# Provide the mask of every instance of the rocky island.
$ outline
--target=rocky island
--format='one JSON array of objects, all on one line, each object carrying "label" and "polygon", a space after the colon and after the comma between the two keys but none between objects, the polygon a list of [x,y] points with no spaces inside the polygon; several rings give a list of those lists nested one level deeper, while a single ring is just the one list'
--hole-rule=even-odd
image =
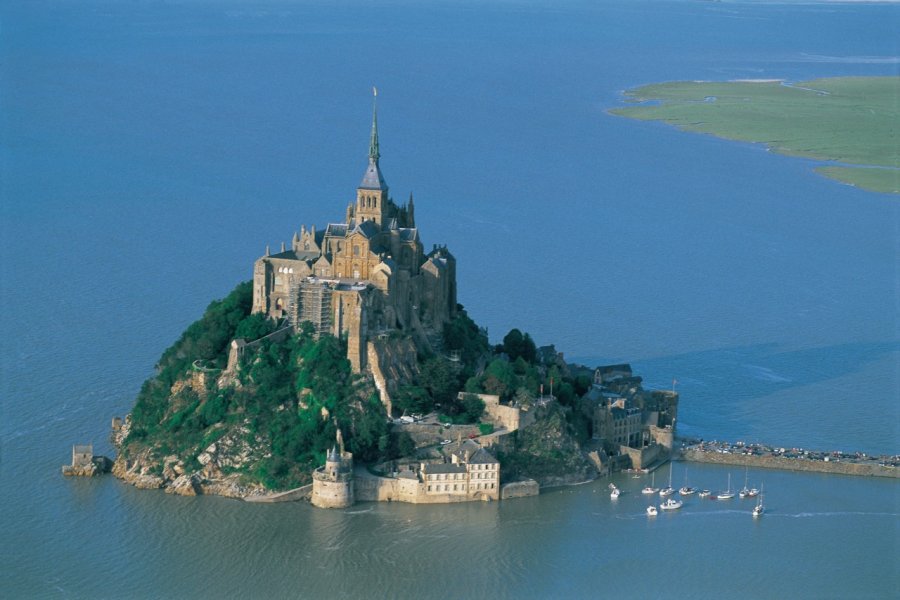
[{"label": "rocky island", "polygon": [[226,298],[214,302],[160,358],[155,376],[144,382],[130,415],[114,422],[113,440],[118,452],[112,473],[132,485],[186,495],[209,494],[268,501],[309,497],[315,506],[342,507],[359,500],[388,500],[427,503],[493,500],[537,493],[539,487],[587,481],[614,468],[641,468],[667,459],[673,444],[678,398],[674,391],[645,391],[627,364],[593,368],[568,364],[552,346],[538,348],[528,334],[514,328],[495,346],[457,302],[455,259],[446,246],[435,245],[426,253],[416,223],[413,196],[400,206],[391,196],[381,170],[376,110],[374,106],[367,166],[353,201],[343,210],[343,220],[319,228],[302,226],[275,254],[268,247],[253,265],[253,280],[239,284]]}]

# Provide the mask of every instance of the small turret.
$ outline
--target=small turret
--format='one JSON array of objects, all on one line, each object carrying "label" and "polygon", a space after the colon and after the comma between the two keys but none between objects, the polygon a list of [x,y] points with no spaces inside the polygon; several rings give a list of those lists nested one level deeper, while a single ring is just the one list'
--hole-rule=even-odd
[{"label": "small turret", "polygon": [[407,204],[407,222],[406,226],[410,228],[414,228],[415,226],[414,201],[412,192],[410,192],[409,200]]}]

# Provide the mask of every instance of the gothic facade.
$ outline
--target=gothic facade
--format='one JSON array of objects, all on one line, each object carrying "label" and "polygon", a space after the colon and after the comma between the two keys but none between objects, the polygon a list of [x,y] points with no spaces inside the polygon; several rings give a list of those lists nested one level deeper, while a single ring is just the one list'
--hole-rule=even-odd
[{"label": "gothic facade", "polygon": [[456,261],[445,246],[434,246],[430,252],[425,252],[415,220],[415,208],[412,196],[401,207],[392,199],[379,165],[380,154],[377,124],[377,111],[374,107],[367,167],[353,202],[346,207],[343,220],[321,228],[301,226],[300,231],[294,233],[290,249],[283,246],[278,254],[269,251],[255,262],[253,273],[253,310],[277,319],[286,318],[295,326],[304,321],[312,322],[318,334],[326,333],[347,337],[348,356],[355,371],[365,370],[367,357],[367,342],[375,336],[387,335],[397,330],[409,333],[418,344],[427,344],[456,313]]}]

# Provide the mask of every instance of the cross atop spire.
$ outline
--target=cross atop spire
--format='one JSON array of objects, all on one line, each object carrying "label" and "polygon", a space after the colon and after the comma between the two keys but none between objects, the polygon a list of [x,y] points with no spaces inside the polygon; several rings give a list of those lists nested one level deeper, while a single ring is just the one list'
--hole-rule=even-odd
[{"label": "cross atop spire", "polygon": [[377,128],[377,88],[373,86],[373,114],[371,136],[370,142],[369,157],[370,160],[374,160],[376,164],[380,157]]}]

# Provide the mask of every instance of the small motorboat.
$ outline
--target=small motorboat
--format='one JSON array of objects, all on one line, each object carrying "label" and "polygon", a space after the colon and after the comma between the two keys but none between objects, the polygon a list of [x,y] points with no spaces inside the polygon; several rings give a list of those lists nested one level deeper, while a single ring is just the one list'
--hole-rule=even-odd
[{"label": "small motorboat", "polygon": [[610,491],[610,495],[611,499],[617,499],[621,493],[619,489],[613,484],[609,484]]},{"label": "small motorboat", "polygon": [[660,504],[660,509],[664,511],[675,510],[679,509],[683,506],[683,502],[672,498],[668,498],[664,503]]},{"label": "small motorboat", "polygon": [[651,505],[647,507],[646,512],[648,516],[657,516],[658,512],[656,508],[656,507]]},{"label": "small motorboat", "polygon": [[710,497],[711,493],[711,491],[707,489],[705,489],[700,491],[698,495],[699,495],[700,498],[705,498]]}]

